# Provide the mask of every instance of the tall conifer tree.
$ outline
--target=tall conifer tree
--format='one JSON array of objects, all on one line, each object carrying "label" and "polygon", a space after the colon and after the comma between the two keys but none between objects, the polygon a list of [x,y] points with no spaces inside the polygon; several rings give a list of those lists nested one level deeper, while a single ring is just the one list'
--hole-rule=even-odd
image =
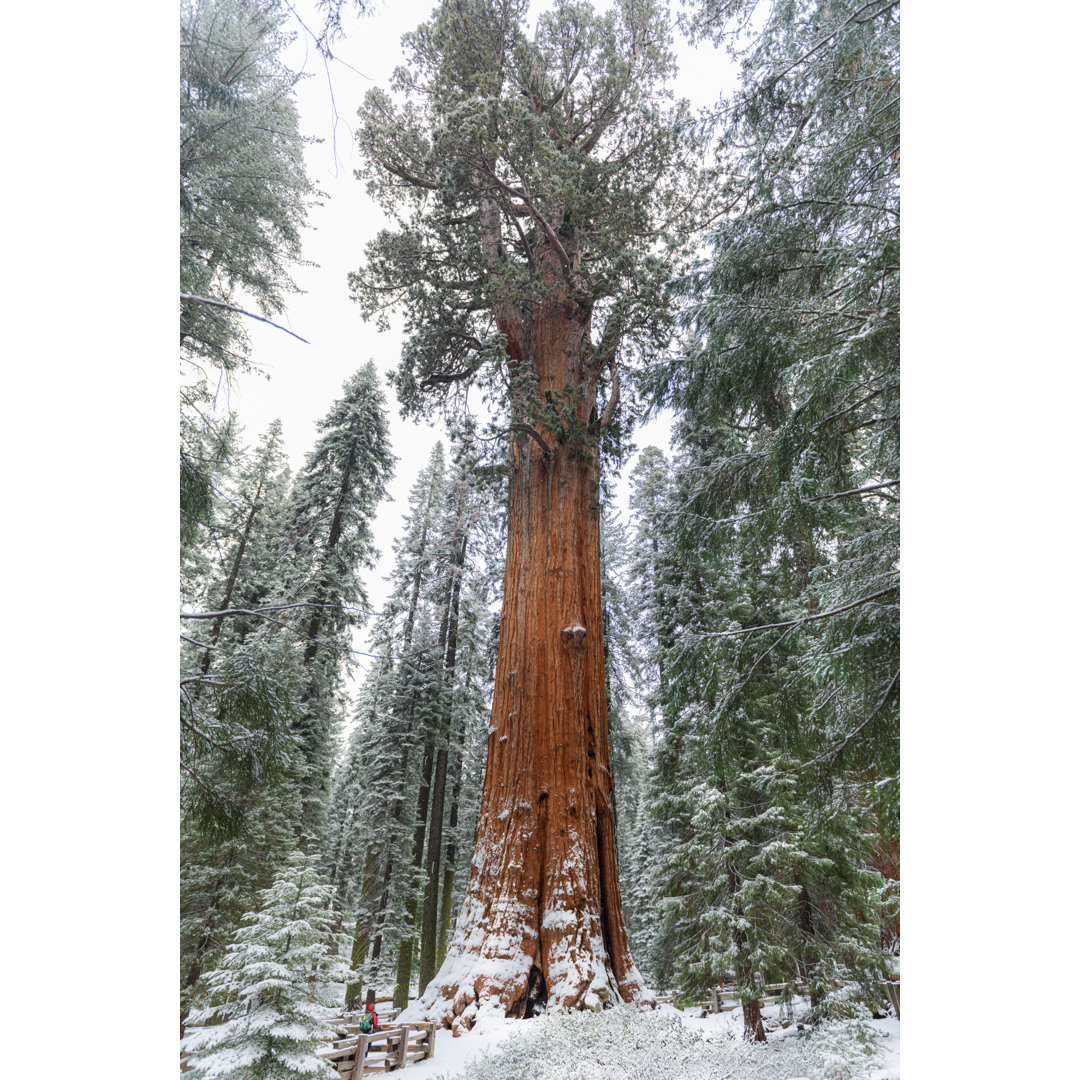
[{"label": "tall conifer tree", "polygon": [[290,12],[276,0],[183,0],[180,12],[180,260],[181,433],[180,476],[181,512],[189,529],[208,519],[214,486],[228,453],[222,430],[229,423],[214,411],[215,383],[249,364],[249,344],[238,308],[253,308],[267,318],[284,309],[285,297],[296,289],[289,272],[300,257],[300,235],[315,191],[305,172],[294,92],[299,76],[284,65],[281,55],[291,39],[284,26]]},{"label": "tall conifer tree", "polygon": [[294,727],[303,759],[301,833],[323,837],[337,729],[341,718],[337,698],[351,658],[350,629],[364,621],[369,601],[359,572],[373,567],[376,554],[370,525],[376,507],[385,496],[394,460],[390,450],[384,399],[373,363],[369,362],[345,382],[342,396],[318,425],[320,436],[294,481],[287,513],[287,559],[284,582],[286,603],[300,605],[291,623],[303,637],[303,688],[299,702],[300,715]]},{"label": "tall conifer tree", "polygon": [[423,997],[421,1013],[469,1027],[481,1008],[527,1015],[543,1000],[555,1008],[595,1007],[612,998],[633,999],[647,993],[629,954],[619,893],[609,767],[600,598],[599,455],[602,438],[618,435],[619,365],[636,350],[666,340],[670,309],[663,293],[670,255],[692,223],[692,195],[679,186],[688,152],[674,129],[686,111],[665,101],[664,80],[673,72],[665,14],[650,0],[622,0],[603,16],[583,4],[562,2],[538,17],[533,38],[524,31],[524,0],[469,0],[440,4],[431,20],[405,39],[408,63],[394,78],[402,103],[380,89],[367,94],[359,134],[370,189],[398,223],[373,241],[352,288],[369,316],[398,298],[405,301],[407,341],[395,382],[403,405],[412,411],[461,401],[470,382],[498,388],[512,441],[508,547],[495,693],[478,839],[465,908],[449,957]]}]

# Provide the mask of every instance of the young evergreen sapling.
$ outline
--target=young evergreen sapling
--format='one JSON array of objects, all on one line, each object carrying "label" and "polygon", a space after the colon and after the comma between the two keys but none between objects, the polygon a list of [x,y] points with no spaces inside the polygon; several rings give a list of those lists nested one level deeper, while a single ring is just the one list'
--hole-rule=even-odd
[{"label": "young evergreen sapling", "polygon": [[333,1080],[337,1073],[315,1054],[327,1029],[324,1022],[340,1004],[341,985],[351,974],[337,955],[332,933],[338,917],[330,905],[331,889],[319,873],[317,856],[294,852],[270,888],[261,893],[259,910],[247,914],[218,968],[202,977],[202,992],[207,1005],[192,1011],[188,1022],[193,1025],[180,1045],[191,1054],[186,1063],[195,1067],[191,1080]]}]

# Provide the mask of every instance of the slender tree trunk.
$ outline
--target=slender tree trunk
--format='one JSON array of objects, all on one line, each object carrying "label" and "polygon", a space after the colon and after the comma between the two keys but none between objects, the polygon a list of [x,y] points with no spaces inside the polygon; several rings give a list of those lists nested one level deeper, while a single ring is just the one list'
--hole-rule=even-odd
[{"label": "slender tree trunk", "polygon": [[[403,1009],[407,1007],[411,981],[418,898],[415,887],[409,887],[406,905],[406,920],[399,946],[396,985],[394,995],[394,1007]],[[417,808],[417,824],[414,831],[412,867],[418,873],[422,869],[434,752],[433,744],[429,739],[425,746]]]},{"label": "slender tree trunk", "polygon": [[795,883],[800,885],[800,892],[798,898],[798,915],[803,944],[802,973],[809,987],[811,1006],[816,1008],[821,1000],[821,990],[817,968],[817,962],[808,954],[815,934],[811,900],[808,890],[795,874]]},{"label": "slender tree trunk", "polygon": [[[436,971],[436,946],[439,878],[450,731],[453,710],[460,594],[467,540],[463,534],[459,539],[455,535],[455,548],[451,565],[451,577],[446,614],[445,655],[443,670],[443,715],[440,728],[432,791],[425,871],[425,887],[420,939],[419,992],[423,993]],[[460,530],[464,509],[464,490],[459,492],[457,521]]]},{"label": "slender tree trunk", "polygon": [[[261,478],[240,539],[237,547],[226,583],[219,609],[224,610],[230,607],[233,593],[253,524],[260,507],[258,500],[261,496],[263,484]],[[210,646],[217,646],[225,616],[219,616],[212,624],[209,639]],[[204,675],[208,673],[211,663],[212,649],[207,648],[204,653],[201,666],[201,670]],[[200,687],[196,685],[196,693]]]},{"label": "slender tree trunk", "polygon": [[590,313],[570,297],[555,295],[537,303],[535,317],[521,309],[496,311],[499,328],[506,334],[512,370],[519,373],[530,360],[538,404],[548,400],[566,406],[562,423],[518,406],[517,418],[537,431],[512,445],[508,548],[494,697],[476,845],[464,907],[446,961],[412,1013],[468,1029],[481,1009],[503,1015],[530,1015],[541,1001],[554,1009],[598,1008],[615,997],[631,1000],[651,996],[630,957],[618,881],[604,683],[600,585],[601,578],[595,407],[597,373],[585,358]]},{"label": "slender tree trunk", "polygon": [[[379,861],[377,848],[372,845],[367,854],[359,901],[359,911],[354,928],[350,961],[352,969],[360,974],[367,956],[374,926],[373,912],[366,905],[374,890]],[[346,1009],[352,1009],[358,1007],[362,986],[362,977],[356,981],[348,983],[346,989]]]},{"label": "slender tree trunk", "polygon": [[459,751],[453,768],[448,829],[449,836],[445,852],[442,890],[439,913],[437,952],[437,966],[441,966],[445,959],[448,947],[450,923],[453,901],[453,893],[456,876],[457,837],[459,802],[464,761],[465,723],[462,719],[457,734]]},{"label": "slender tree trunk", "polygon": [[[308,850],[310,836],[322,836],[325,830],[326,807],[329,797],[331,767],[329,745],[331,734],[324,718],[318,715],[320,690],[315,664],[319,651],[321,631],[325,621],[323,608],[317,606],[308,623],[303,661],[307,675],[306,687],[300,699],[301,716],[292,729],[298,738],[305,768],[301,789],[301,814],[296,826],[301,849]],[[356,459],[357,447],[354,442],[350,449],[344,470],[323,557],[325,567],[342,534],[344,512]],[[324,579],[314,590],[311,599],[316,604],[342,604],[343,598],[329,593]]]},{"label": "slender tree trunk", "polygon": [[[388,904],[394,863],[393,856],[393,843],[387,850],[383,884],[378,907],[374,916],[375,935],[372,947],[371,969],[374,973],[382,950],[386,908]],[[426,552],[427,525],[426,520],[421,531],[420,554],[414,574],[410,604],[404,628],[402,655],[408,656],[411,650],[422,575],[421,570],[423,556]],[[402,794],[407,783],[412,715],[409,710],[402,729],[399,772],[402,778]],[[396,826],[404,808],[403,795],[395,799],[391,809],[391,823]],[[374,1002],[374,989],[369,987],[367,998],[368,1003]]]},{"label": "slender tree trunk", "polygon": [[[374,922],[376,929],[371,953],[370,966],[372,973],[376,972],[381,953],[384,936],[385,914],[388,902],[390,884],[393,866],[392,847],[387,853],[384,874],[383,887],[380,895],[380,899]],[[366,1003],[373,1003],[375,991],[373,985],[369,985],[366,997]]]},{"label": "slender tree trunk", "polygon": [[[735,973],[737,986],[744,994],[754,992],[756,996],[751,1000],[742,1001],[743,1026],[743,1036],[746,1041],[763,1042],[767,1041],[761,1017],[761,1001],[756,998],[757,985],[754,978],[753,968],[748,956],[748,948],[749,940],[745,930],[737,925],[733,935],[736,950]],[[735,869],[729,867],[728,873],[731,896],[735,897],[738,891],[739,881]],[[737,922],[743,919],[743,913],[740,906],[736,905],[735,912]]]}]

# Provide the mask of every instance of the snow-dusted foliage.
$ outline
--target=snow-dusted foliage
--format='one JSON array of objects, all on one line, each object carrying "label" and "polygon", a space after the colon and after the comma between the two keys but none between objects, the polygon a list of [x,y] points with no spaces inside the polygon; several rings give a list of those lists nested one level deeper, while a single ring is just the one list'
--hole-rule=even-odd
[{"label": "snow-dusted foliage", "polygon": [[750,1045],[728,1033],[711,1037],[689,1029],[676,1014],[627,1007],[592,1013],[574,1013],[540,1017],[528,1022],[528,1029],[502,1041],[493,1053],[475,1062],[468,1070],[469,1080],[667,1080],[776,1080],[789,1077],[804,1080],[847,1080],[869,1064],[874,1054],[874,1032],[858,1021],[837,1021],[820,1035],[786,1037],[765,1045]]},{"label": "snow-dusted foliage", "polygon": [[[394,544],[393,588],[374,626],[375,650],[379,655],[360,691],[354,732],[336,777],[330,815],[329,868],[342,908],[349,913],[354,930],[353,959],[365,986],[396,980],[403,1001],[418,967],[425,983],[445,954],[454,910],[460,906],[463,873],[470,859],[487,713],[490,709],[490,663],[487,654],[493,560],[489,548],[493,497],[473,473],[474,453],[466,438],[452,442],[449,468],[440,442],[413,486],[402,532]],[[349,986],[350,1001],[360,992],[361,982]]]},{"label": "snow-dusted foliage", "polygon": [[739,986],[747,1037],[762,1039],[759,983],[810,983],[813,1020],[832,1015],[834,981],[862,984],[869,999],[884,971],[878,911],[884,879],[870,866],[873,818],[867,811],[866,782],[854,775],[837,779],[818,764],[829,743],[812,722],[820,685],[805,657],[818,643],[815,635],[776,634],[760,644],[743,629],[782,623],[806,609],[803,580],[790,563],[774,558],[771,546],[747,543],[729,521],[710,521],[690,512],[713,453],[728,451],[729,441],[699,447],[688,424],[680,429],[680,457],[670,466],[658,451],[645,452],[634,474],[634,505],[641,514],[633,544],[639,616],[636,633],[658,737],[648,781],[652,833],[649,859],[642,864],[656,920],[644,958],[654,979],[698,997],[725,975]]},{"label": "snow-dusted foliage", "polygon": [[816,1021],[834,1015],[833,983],[861,984],[869,1002],[883,971],[881,901],[887,883],[874,864],[898,836],[899,700],[899,5],[868,9],[854,0],[763,2],[756,0],[701,0],[690,27],[743,55],[741,87],[714,115],[728,208],[709,236],[709,255],[676,286],[685,298],[686,353],[651,364],[643,377],[655,401],[677,409],[674,461],[647,449],[635,472],[637,623],[648,696],[660,726],[650,800],[665,851],[652,886],[667,932],[653,974],[696,994],[726,974],[738,983],[748,1034],[762,1040],[758,983],[809,982]]},{"label": "snow-dusted foliage", "polygon": [[218,374],[245,368],[251,347],[240,315],[226,307],[233,304],[269,316],[283,310],[286,296],[297,290],[289,274],[301,256],[300,237],[315,190],[306,174],[294,92],[299,75],[289,70],[280,59],[291,38],[284,25],[289,16],[288,5],[275,0],[183,0],[180,6],[179,165],[179,250],[181,385],[180,490],[184,532],[191,539],[207,521],[221,469],[229,451],[226,438],[230,420],[213,414]]},{"label": "snow-dusted foliage", "polygon": [[824,1075],[830,1080],[849,1080],[860,1075],[877,1054],[877,1037],[865,1008],[856,1007],[851,1010],[852,1016],[827,1020],[816,1027],[813,1036],[813,1045],[822,1058],[824,1066]]},{"label": "snow-dusted foliage", "polygon": [[317,872],[318,857],[295,852],[270,888],[262,892],[260,910],[247,914],[218,969],[205,975],[199,989],[209,1004],[190,1013],[190,1028],[180,1047],[192,1054],[187,1063],[196,1067],[191,1080],[298,1080],[335,1077],[335,1073],[314,1054],[326,1029],[323,1022],[341,1003],[330,999],[350,972],[332,951],[333,929],[339,915],[330,906],[331,889]]}]

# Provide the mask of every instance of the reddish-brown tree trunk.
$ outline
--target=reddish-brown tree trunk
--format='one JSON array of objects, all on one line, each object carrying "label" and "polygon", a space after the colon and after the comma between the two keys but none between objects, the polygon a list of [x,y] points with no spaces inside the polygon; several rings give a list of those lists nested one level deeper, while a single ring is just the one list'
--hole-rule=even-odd
[{"label": "reddish-brown tree trunk", "polygon": [[536,380],[535,401],[573,402],[569,425],[518,405],[517,418],[534,431],[512,445],[508,546],[494,697],[475,850],[463,910],[445,961],[413,1012],[452,1026],[470,1028],[481,1013],[528,1016],[541,1004],[549,1009],[600,1008],[608,1001],[652,998],[631,959],[619,893],[609,760],[601,617],[596,398],[597,373],[586,360],[590,312],[564,296],[546,299],[527,322],[521,309],[498,312],[500,329],[506,334],[512,370],[529,365]]}]

